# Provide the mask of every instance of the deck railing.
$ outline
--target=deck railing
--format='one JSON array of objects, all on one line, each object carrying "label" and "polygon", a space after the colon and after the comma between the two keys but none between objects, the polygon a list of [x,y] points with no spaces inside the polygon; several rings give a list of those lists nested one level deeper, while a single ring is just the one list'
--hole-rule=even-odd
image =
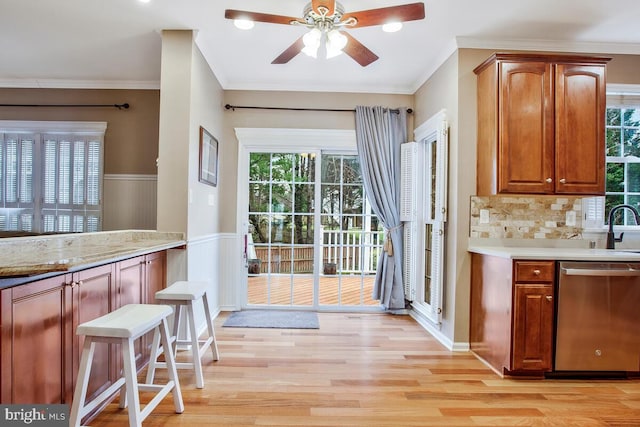
[{"label": "deck railing", "polygon": [[[382,249],[384,233],[380,231],[369,232],[357,230],[331,230],[322,232],[322,263],[319,271],[324,274],[359,273],[371,274],[375,273],[379,254]],[[313,245],[283,244],[273,244],[269,245],[257,243],[254,246],[257,260],[250,260],[249,274],[263,273],[313,273],[315,261]]]}]

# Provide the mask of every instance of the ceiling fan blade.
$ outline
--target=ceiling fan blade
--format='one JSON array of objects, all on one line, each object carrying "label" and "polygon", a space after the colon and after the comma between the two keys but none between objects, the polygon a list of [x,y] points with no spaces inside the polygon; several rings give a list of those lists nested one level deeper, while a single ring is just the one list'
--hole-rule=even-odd
[{"label": "ceiling fan blade", "polygon": [[297,21],[298,18],[280,15],[276,15],[261,13],[237,10],[229,9],[225,9],[225,19],[245,19],[260,22],[289,25],[293,21]]},{"label": "ceiling fan blade", "polygon": [[378,59],[379,57],[352,36],[344,31],[341,32],[347,37],[348,41],[346,45],[342,51],[352,58],[362,66],[364,67],[370,64]]},{"label": "ceiling fan blade", "polygon": [[348,28],[354,28],[378,25],[381,25],[392,21],[401,22],[424,19],[425,15],[424,3],[420,2],[410,4],[373,9],[356,12],[347,13],[342,17],[341,22],[354,17],[358,22]]},{"label": "ceiling fan blade", "polygon": [[335,0],[312,0],[312,10],[319,14],[320,14],[319,9],[319,7],[323,7],[327,9],[328,9],[327,16],[331,16],[334,14],[335,8]]},{"label": "ceiling fan blade", "polygon": [[286,49],[276,58],[272,62],[272,64],[283,64],[287,63],[302,51],[303,47],[304,49],[303,37],[300,37],[290,46]]}]

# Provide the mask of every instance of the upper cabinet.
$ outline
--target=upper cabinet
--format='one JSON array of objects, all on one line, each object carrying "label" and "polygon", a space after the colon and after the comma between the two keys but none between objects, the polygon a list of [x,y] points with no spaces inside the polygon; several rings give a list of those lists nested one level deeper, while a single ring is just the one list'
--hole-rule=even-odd
[{"label": "upper cabinet", "polygon": [[478,94],[477,196],[505,193],[526,194],[569,194],[602,195],[605,190],[605,153],[606,65],[610,58],[579,56],[535,54],[508,54],[496,53],[476,68]]}]

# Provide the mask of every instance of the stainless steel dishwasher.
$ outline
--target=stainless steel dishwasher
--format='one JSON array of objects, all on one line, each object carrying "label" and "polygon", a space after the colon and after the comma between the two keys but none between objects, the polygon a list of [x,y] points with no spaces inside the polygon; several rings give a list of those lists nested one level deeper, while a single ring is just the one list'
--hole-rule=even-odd
[{"label": "stainless steel dishwasher", "polygon": [[602,371],[640,371],[640,271],[640,262],[560,262],[557,303],[557,322],[555,356],[555,371],[583,371],[587,372]]}]

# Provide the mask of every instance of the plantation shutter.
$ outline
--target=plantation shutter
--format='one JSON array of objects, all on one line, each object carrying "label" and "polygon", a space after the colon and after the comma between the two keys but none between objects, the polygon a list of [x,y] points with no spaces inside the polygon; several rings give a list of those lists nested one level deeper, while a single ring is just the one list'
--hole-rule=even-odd
[{"label": "plantation shutter", "polygon": [[601,229],[604,225],[605,198],[601,196],[595,197],[582,198],[583,210],[583,229]]},{"label": "plantation shutter", "polygon": [[43,219],[45,231],[68,232],[98,231],[100,226],[101,211],[100,198],[100,178],[102,171],[101,157],[102,143],[93,139],[75,136],[45,135],[44,148],[44,192]]},{"label": "plantation shutter", "polygon": [[401,145],[401,194],[400,221],[415,221],[417,218],[417,194],[418,181],[417,174],[417,166],[418,154],[417,156],[418,144],[415,142],[409,142]]},{"label": "plantation shutter", "polygon": [[0,143],[0,168],[2,172],[0,180],[0,207],[5,208],[0,215],[0,229],[22,230],[29,231],[33,228],[34,202],[34,171],[33,167],[35,146],[35,139],[33,134],[3,134]]}]

